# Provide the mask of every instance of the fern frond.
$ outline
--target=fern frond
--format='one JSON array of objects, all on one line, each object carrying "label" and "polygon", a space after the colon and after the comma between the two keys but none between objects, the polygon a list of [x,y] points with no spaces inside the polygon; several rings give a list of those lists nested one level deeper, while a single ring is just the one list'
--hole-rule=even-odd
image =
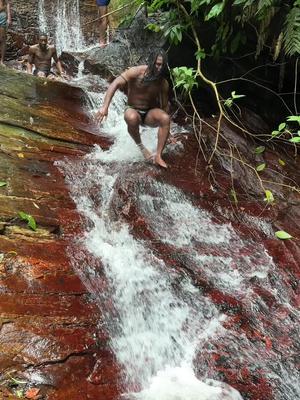
[{"label": "fern frond", "polygon": [[286,17],[283,34],[284,50],[287,55],[290,56],[300,53],[300,7],[294,6],[289,12]]},{"label": "fern frond", "polygon": [[259,13],[264,9],[269,8],[267,7],[272,7],[276,6],[277,0],[259,0],[257,7],[257,12]]}]

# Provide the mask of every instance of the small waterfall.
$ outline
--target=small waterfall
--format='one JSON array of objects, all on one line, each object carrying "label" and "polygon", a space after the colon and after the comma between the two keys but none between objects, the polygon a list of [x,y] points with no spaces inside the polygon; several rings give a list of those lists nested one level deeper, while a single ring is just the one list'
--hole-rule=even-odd
[{"label": "small waterfall", "polygon": [[47,20],[46,15],[45,4],[45,0],[39,0],[38,6],[39,18],[39,28],[40,32],[47,32],[48,30]]},{"label": "small waterfall", "polygon": [[54,39],[55,45],[59,55],[63,51],[77,51],[84,48],[84,41],[81,29],[80,20],[80,13],[79,0],[55,0],[50,4],[46,4],[44,0],[39,0],[39,26],[40,30],[51,34]]},{"label": "small waterfall", "polygon": [[[123,119],[124,97],[121,93],[117,93],[110,108],[108,120],[102,128],[113,135],[115,142],[109,151],[103,152],[98,148],[76,167],[63,163],[57,164],[63,169],[71,188],[73,197],[79,210],[94,226],[86,232],[81,245],[95,258],[101,260],[109,285],[109,290],[105,293],[97,287],[95,277],[98,273],[83,252],[72,252],[74,267],[87,287],[94,295],[101,309],[108,300],[112,300],[115,310],[113,314],[102,309],[102,314],[106,316],[105,323],[111,338],[111,346],[120,365],[125,367],[124,381],[128,389],[125,399],[162,400],[241,400],[239,393],[227,385],[213,380],[199,381],[192,370],[193,359],[201,338],[206,341],[222,332],[222,326],[225,316],[219,313],[213,303],[205,298],[195,298],[197,291],[188,279],[181,280],[175,295],[172,286],[174,279],[179,279],[175,272],[171,279],[163,261],[151,252],[147,246],[133,237],[127,225],[121,221],[114,221],[109,217],[113,211],[112,200],[116,184],[128,162],[144,160],[129,136]],[[142,131],[148,147],[154,149],[156,145],[156,131],[146,128]],[[96,205],[89,195],[95,186],[99,186],[100,194]],[[96,109],[101,101],[97,94],[90,93],[89,98]],[[216,241],[222,233],[222,229],[216,231]]]},{"label": "small waterfall", "polygon": [[[59,162],[58,166],[63,170],[73,198],[81,215],[88,221],[85,234],[69,249],[74,268],[98,304],[103,318],[98,324],[106,327],[110,337],[110,346],[124,372],[123,377],[127,390],[123,398],[133,400],[242,400],[241,395],[231,387],[216,380],[218,374],[206,369],[221,345],[229,360],[233,358],[240,369],[247,365],[264,372],[272,384],[275,400],[294,400],[300,392],[299,383],[299,374],[291,356],[296,353],[296,349],[288,349],[284,343],[276,343],[279,348],[268,350],[264,341],[250,339],[243,330],[239,331],[231,328],[226,315],[219,311],[210,298],[203,296],[187,277],[167,266],[159,254],[154,253],[147,241],[139,240],[131,233],[131,229],[116,209],[116,205],[122,207],[119,190],[126,192],[128,182],[132,183],[130,197],[139,211],[139,217],[146,220],[149,228],[158,242],[171,246],[176,255],[208,281],[214,287],[238,300],[251,322],[253,329],[263,333],[265,338],[283,335],[287,331],[293,333],[300,329],[295,323],[299,318],[299,313],[290,300],[290,287],[262,245],[254,241],[241,238],[230,224],[218,223],[209,212],[194,206],[191,200],[179,190],[143,174],[137,166],[143,159],[139,151],[129,136],[123,118],[125,99],[123,94],[117,92],[110,107],[108,119],[101,127],[101,131],[112,136],[114,143],[108,151],[103,151],[98,147],[75,165],[68,162]],[[143,141],[151,151],[156,148],[156,129],[142,128]],[[103,95],[89,92],[87,103],[95,110],[101,105]],[[264,299],[259,293],[260,288],[274,296],[274,307],[271,313]],[[202,376],[202,381],[195,377],[193,362],[197,359],[197,376]],[[291,318],[282,319],[281,313],[290,312]],[[105,290],[100,282],[105,269]],[[265,232],[271,228],[264,226]]]}]

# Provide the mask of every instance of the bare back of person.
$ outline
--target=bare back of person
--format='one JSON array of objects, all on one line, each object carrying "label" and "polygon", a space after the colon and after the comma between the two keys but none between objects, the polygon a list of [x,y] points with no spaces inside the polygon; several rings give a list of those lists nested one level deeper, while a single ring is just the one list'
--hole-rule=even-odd
[{"label": "bare back of person", "polygon": [[45,51],[41,50],[38,44],[35,45],[30,47],[29,55],[32,57],[32,62],[35,66],[36,69],[42,71],[47,71],[49,72],[51,68],[51,62],[52,58],[55,53],[55,48],[51,46],[48,46],[48,47]]}]

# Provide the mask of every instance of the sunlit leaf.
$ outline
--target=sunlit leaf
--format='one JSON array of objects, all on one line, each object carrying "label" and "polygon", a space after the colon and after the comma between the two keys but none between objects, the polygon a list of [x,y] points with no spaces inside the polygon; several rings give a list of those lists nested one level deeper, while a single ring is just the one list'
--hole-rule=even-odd
[{"label": "sunlit leaf", "polygon": [[264,152],[265,150],[265,146],[258,146],[257,148],[256,146],[255,153],[256,154],[260,154]]},{"label": "sunlit leaf", "polygon": [[35,231],[36,229],[36,222],[34,218],[30,215],[29,216],[28,221],[28,225],[31,229]]},{"label": "sunlit leaf", "polygon": [[234,90],[231,94],[232,98],[235,99],[243,97],[245,97],[245,95],[239,95],[235,93],[235,92]]},{"label": "sunlit leaf", "polygon": [[28,220],[28,216],[29,218],[28,214],[24,213],[26,212],[21,211],[18,213],[20,218],[23,220],[29,221]]},{"label": "sunlit leaf", "polygon": [[280,159],[278,161],[281,166],[285,166],[286,164],[284,160]]},{"label": "sunlit leaf", "polygon": [[293,237],[288,233],[284,231],[277,231],[276,233],[275,231],[275,236],[278,238],[283,240],[290,239]]},{"label": "sunlit leaf", "polygon": [[289,140],[290,142],[295,143],[300,143],[300,136],[296,136],[290,139]]},{"label": "sunlit leaf", "polygon": [[285,129],[286,125],[286,123],[282,123],[278,126],[278,130],[281,131]]},{"label": "sunlit leaf", "polygon": [[265,193],[266,196],[264,200],[265,201],[270,204],[274,202],[274,198],[272,192],[270,190],[266,190]]},{"label": "sunlit leaf", "polygon": [[225,2],[221,2],[214,5],[209,12],[205,17],[205,20],[208,21],[209,19],[217,17],[223,10]]},{"label": "sunlit leaf", "polygon": [[296,116],[295,115],[287,117],[287,121],[294,122],[298,122],[300,125],[300,116]]},{"label": "sunlit leaf", "polygon": [[280,132],[276,130],[272,131],[271,135],[274,137],[280,134],[282,132]]},{"label": "sunlit leaf", "polygon": [[264,164],[263,162],[262,164],[260,164],[256,167],[256,171],[260,172],[264,170],[266,166],[265,162]]},{"label": "sunlit leaf", "polygon": [[0,187],[6,186],[7,184],[7,182],[1,181],[0,182]]},{"label": "sunlit leaf", "polygon": [[21,219],[27,221],[27,224],[31,229],[35,231],[37,227],[35,219],[30,215],[22,211],[21,210],[18,214]]}]

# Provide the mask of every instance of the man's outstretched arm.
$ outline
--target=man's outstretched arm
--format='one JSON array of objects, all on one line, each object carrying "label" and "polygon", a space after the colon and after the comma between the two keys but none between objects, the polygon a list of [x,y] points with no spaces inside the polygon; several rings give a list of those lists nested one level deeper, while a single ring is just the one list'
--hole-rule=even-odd
[{"label": "man's outstretched arm", "polygon": [[102,106],[96,114],[95,117],[96,121],[100,123],[108,114],[108,109],[112,99],[117,89],[120,89],[126,86],[126,81],[124,78],[124,74],[120,74],[123,76],[118,76],[109,86],[107,90],[105,95],[103,104]]},{"label": "man's outstretched arm", "polygon": [[53,55],[52,56],[56,64],[57,69],[59,73],[60,76],[61,74],[61,77],[64,73],[64,69],[63,71],[62,65],[57,55],[56,49],[54,47],[53,51]]},{"label": "man's outstretched arm", "polygon": [[34,50],[31,48],[29,48],[29,55],[27,65],[27,72],[30,74],[32,74],[32,68],[34,61]]}]

